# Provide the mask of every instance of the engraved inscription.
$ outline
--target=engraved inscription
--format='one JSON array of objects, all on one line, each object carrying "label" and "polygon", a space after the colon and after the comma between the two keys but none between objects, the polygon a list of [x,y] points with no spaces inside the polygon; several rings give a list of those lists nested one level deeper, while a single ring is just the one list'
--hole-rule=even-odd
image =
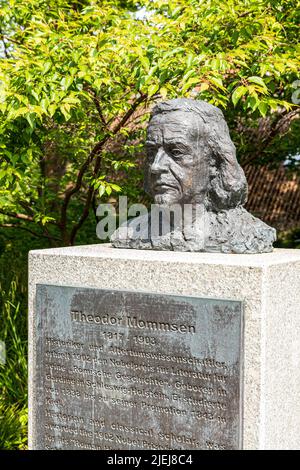
[{"label": "engraved inscription", "polygon": [[39,285],[37,289],[36,312],[36,332],[37,336],[34,427],[35,449],[148,449],[155,450],[192,449],[241,449],[241,379],[242,315],[241,302],[190,297],[97,289]]}]

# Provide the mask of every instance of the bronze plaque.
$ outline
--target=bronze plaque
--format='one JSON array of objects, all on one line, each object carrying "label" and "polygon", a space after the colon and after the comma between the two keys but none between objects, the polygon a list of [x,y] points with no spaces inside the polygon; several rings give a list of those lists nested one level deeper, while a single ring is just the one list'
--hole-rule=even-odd
[{"label": "bronze plaque", "polygon": [[196,449],[241,449],[242,400],[241,393],[242,371],[242,302],[236,301],[124,291],[47,285],[38,285],[37,289],[36,310],[36,352],[34,428],[34,449],[149,449],[153,450]]}]

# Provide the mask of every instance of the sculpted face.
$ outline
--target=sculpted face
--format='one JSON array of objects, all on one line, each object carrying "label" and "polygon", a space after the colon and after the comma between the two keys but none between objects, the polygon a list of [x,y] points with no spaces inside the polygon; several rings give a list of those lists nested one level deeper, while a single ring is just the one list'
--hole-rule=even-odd
[{"label": "sculpted face", "polygon": [[150,193],[153,197],[156,204],[167,205],[197,202],[203,202],[208,182],[208,166],[206,158],[207,153],[201,136],[203,129],[199,118],[193,112],[173,111],[155,115],[151,120],[148,127],[146,144],[148,163],[148,182]]}]

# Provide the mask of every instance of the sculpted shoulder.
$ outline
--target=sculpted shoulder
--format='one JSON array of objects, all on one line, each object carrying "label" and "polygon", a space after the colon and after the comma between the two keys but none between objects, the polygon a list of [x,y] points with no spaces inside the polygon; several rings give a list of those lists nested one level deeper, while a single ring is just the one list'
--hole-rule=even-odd
[{"label": "sculpted shoulder", "polygon": [[[159,237],[151,238],[151,223],[150,216],[145,216],[137,217],[127,224],[125,224],[115,231],[111,239],[112,246],[119,248],[150,249],[157,250],[182,251],[236,253],[236,254],[249,253],[268,252],[272,251],[272,246],[276,238],[276,230],[252,215],[240,206],[240,207],[217,213],[211,212],[207,212],[207,225],[202,246],[198,243],[202,235],[194,230],[194,236],[187,238],[181,230],[176,230],[164,233]],[[136,230],[136,226],[140,226],[140,230]]]},{"label": "sculpted shoulder", "polygon": [[211,252],[236,253],[255,253],[270,252],[273,248],[273,244],[276,239],[276,230],[251,214],[241,206],[240,207],[217,213],[210,213],[210,234],[206,242],[206,251]]}]

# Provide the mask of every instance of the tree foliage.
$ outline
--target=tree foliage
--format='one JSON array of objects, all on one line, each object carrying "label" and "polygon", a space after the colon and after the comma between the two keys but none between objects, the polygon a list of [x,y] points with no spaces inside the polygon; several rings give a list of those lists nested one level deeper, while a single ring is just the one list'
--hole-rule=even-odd
[{"label": "tree foliage", "polygon": [[156,100],[185,96],[207,100],[223,109],[240,152],[240,159],[245,162],[274,158],[272,146],[276,140],[278,149],[283,141],[284,152],[275,158],[283,159],[299,150],[299,139],[288,139],[289,145],[280,136],[285,133],[299,134],[299,106],[293,103],[294,83],[299,77],[299,1],[235,0],[224,1],[178,0],[170,1],[142,0],[138,2],[115,0],[86,0],[69,2],[64,0],[0,0],[0,36],[1,40],[0,75],[0,201],[1,227],[19,228],[45,238],[54,244],[74,244],[81,227],[95,209],[98,202],[121,191],[136,199],[140,192],[141,173],[136,166],[142,151],[141,142],[149,109]]}]

